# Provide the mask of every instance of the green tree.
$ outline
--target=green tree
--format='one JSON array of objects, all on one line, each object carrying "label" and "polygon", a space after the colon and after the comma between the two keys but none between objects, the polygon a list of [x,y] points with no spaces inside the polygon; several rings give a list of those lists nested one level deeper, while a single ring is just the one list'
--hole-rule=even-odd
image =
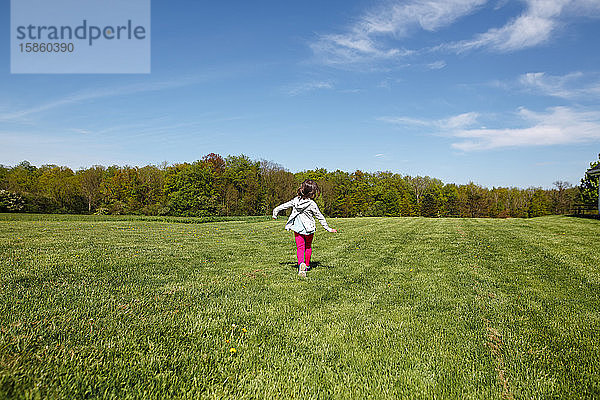
[{"label": "green tree", "polygon": [[33,194],[38,192],[38,184],[39,172],[36,167],[31,165],[28,161],[24,161],[9,170],[5,178],[6,182],[6,190],[17,193],[29,193]]},{"label": "green tree", "polygon": [[[586,174],[581,180],[579,187],[579,201],[585,204],[590,206],[598,204],[598,196],[599,176],[591,177]],[[600,165],[600,153],[599,155],[599,160],[594,162],[590,163],[590,169]]]},{"label": "green tree", "polygon": [[487,207],[486,190],[472,182],[468,184],[459,186],[459,199],[460,203],[461,217],[485,217],[489,215]]},{"label": "green tree", "polygon": [[266,160],[260,160],[260,202],[259,213],[263,215],[270,215],[275,207],[293,197],[297,188],[297,183],[294,175],[277,164]]},{"label": "green tree", "polygon": [[337,170],[329,174],[329,179],[332,184],[333,188],[331,196],[331,202],[328,208],[328,214],[333,217],[351,217],[352,209],[350,201],[350,197],[352,193],[352,181],[350,175],[346,171]]},{"label": "green tree", "polygon": [[38,181],[41,194],[52,201],[53,207],[53,211],[62,213],[75,212],[82,212],[85,208],[85,201],[81,193],[79,184],[73,171],[67,167],[61,167],[54,165],[45,165],[40,168],[40,173]]},{"label": "green tree", "polygon": [[546,194],[546,192],[539,188],[534,190],[533,194],[529,203],[528,212],[528,217],[537,217],[547,215],[549,214],[550,203]]},{"label": "green tree", "polygon": [[489,203],[490,201],[489,210],[489,216],[495,218],[506,218],[510,216],[510,202],[509,189],[500,187],[498,188],[494,187],[489,193]]},{"label": "green tree", "polygon": [[513,187],[508,190],[508,202],[509,206],[508,208],[510,212],[510,217],[514,217],[521,218],[527,217],[528,213],[528,209],[529,201],[526,194],[526,191]]},{"label": "green tree", "polygon": [[372,198],[371,187],[369,180],[370,176],[357,169],[350,177],[351,179],[351,190],[347,199],[350,216],[356,217],[369,216],[369,210]]},{"label": "green tree", "polygon": [[561,215],[568,213],[571,208],[573,203],[574,197],[576,193],[572,186],[569,182],[565,182],[560,180],[558,180],[553,183],[555,189],[550,191],[551,209],[552,213]]},{"label": "green tree", "polygon": [[226,211],[228,215],[254,215],[258,214],[260,199],[260,163],[251,160],[244,154],[239,156],[229,156],[225,159],[226,165],[224,175],[226,181],[225,192],[225,197]]},{"label": "green tree", "polygon": [[400,216],[401,214],[400,201],[401,197],[394,179],[394,174],[387,172],[378,172],[373,178],[373,182],[371,191],[372,201],[371,209],[369,215],[372,216]]},{"label": "green tree", "polygon": [[216,213],[219,215],[226,215],[227,213],[226,193],[227,189],[227,184],[225,175],[226,167],[226,162],[224,158],[218,154],[214,153],[209,153],[202,158],[202,162],[212,170],[214,178],[213,184],[214,190],[214,200],[217,205]]},{"label": "green tree", "polygon": [[84,170],[78,171],[77,175],[79,179],[80,189],[87,201],[88,207],[88,212],[92,212],[92,206],[96,206],[101,197],[101,187],[105,169],[103,166],[96,165]]},{"label": "green tree", "polygon": [[0,164],[0,190],[6,190],[8,187],[8,176],[10,172],[10,168]]},{"label": "green tree", "polygon": [[457,217],[460,215],[459,204],[459,200],[458,187],[454,184],[447,184],[442,187],[441,193],[441,199],[440,212],[442,216],[447,217]]},{"label": "green tree", "polygon": [[422,199],[421,206],[421,215],[425,217],[438,217],[439,215],[438,200],[434,192],[430,191],[424,194]]},{"label": "green tree", "polygon": [[164,182],[164,193],[167,199],[169,211],[172,215],[189,216],[202,216],[215,215],[218,209],[218,203],[214,184],[215,178],[215,172],[208,163],[197,161],[192,164],[177,164],[171,167],[167,168],[167,172]]},{"label": "green tree", "polygon": [[421,205],[420,210],[420,215],[427,217],[440,217],[440,207],[442,200],[442,190],[443,186],[442,182],[437,179],[431,179],[429,183],[428,187],[423,196]]},{"label": "green tree", "polygon": [[165,170],[153,165],[147,165],[137,170],[138,178],[138,187],[137,194],[142,206],[140,210],[144,215],[151,215],[164,214],[167,210],[165,206],[164,186]]},{"label": "green tree", "polygon": [[424,176],[419,176],[413,177],[407,176],[406,179],[412,189],[414,197],[416,204],[416,209],[420,212],[420,208],[423,195],[425,194],[431,184],[431,178],[428,176],[422,177]]},{"label": "green tree", "polygon": [[19,194],[9,192],[0,188],[0,212],[15,212],[22,211],[24,208],[25,202]]},{"label": "green tree", "polygon": [[142,168],[126,166],[125,167],[111,166],[105,172],[101,187],[101,193],[103,205],[110,213],[114,214],[135,213],[156,214],[162,198],[162,183],[164,171],[155,166],[147,166]]}]

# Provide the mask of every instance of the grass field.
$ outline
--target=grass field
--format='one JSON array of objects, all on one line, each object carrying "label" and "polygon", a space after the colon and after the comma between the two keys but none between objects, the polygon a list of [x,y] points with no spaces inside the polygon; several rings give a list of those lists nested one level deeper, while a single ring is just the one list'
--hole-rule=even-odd
[{"label": "grass field", "polygon": [[318,230],[313,247],[314,267],[304,280],[296,276],[294,243],[291,234],[283,229],[284,220],[270,221],[260,218],[202,224],[195,220],[22,215],[0,215],[0,398],[237,398],[497,398],[600,398],[600,221],[560,217],[548,217],[526,220],[390,218],[331,219],[329,224],[341,231],[337,235]]}]

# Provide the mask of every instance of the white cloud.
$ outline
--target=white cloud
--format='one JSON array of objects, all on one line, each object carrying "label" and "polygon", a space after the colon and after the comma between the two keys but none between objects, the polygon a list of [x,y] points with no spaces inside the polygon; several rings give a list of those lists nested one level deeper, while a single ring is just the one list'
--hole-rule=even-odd
[{"label": "white cloud", "polygon": [[369,62],[376,60],[388,60],[410,55],[415,52],[406,49],[390,46],[385,43],[386,38],[398,39],[407,36],[414,30],[435,31],[443,27],[450,25],[460,18],[474,12],[488,0],[432,0],[418,1],[414,0],[407,2],[395,2],[370,10],[360,17],[345,33],[323,35],[315,42],[310,45],[315,55],[328,64],[336,65],[352,63]]},{"label": "white cloud", "polygon": [[345,35],[325,35],[320,37],[318,41],[310,45],[311,48],[323,63],[331,65],[346,66],[349,64],[371,62],[375,60],[387,60],[411,54],[411,51],[404,49],[386,49],[377,45],[374,39],[367,37],[359,37],[354,33],[350,33]]},{"label": "white cloud", "polygon": [[427,0],[423,1],[399,2],[371,11],[365,15],[354,30],[371,35],[389,34],[398,37],[407,36],[412,29],[418,28],[428,31],[434,31],[451,24],[456,20],[471,13],[486,2],[486,0]]},{"label": "white cloud", "polygon": [[468,112],[470,113],[465,113],[454,116],[442,121],[441,126],[446,129],[456,129],[464,127],[471,126],[477,123],[477,120],[480,114],[473,112]]},{"label": "white cloud", "polygon": [[430,69],[434,70],[443,69],[447,65],[445,61],[441,60],[435,62],[427,64],[427,67]]},{"label": "white cloud", "polygon": [[85,134],[89,134],[93,132],[87,129],[78,128],[74,128],[70,130],[76,133]]},{"label": "white cloud", "polygon": [[292,96],[296,96],[302,94],[316,90],[329,89],[333,89],[335,85],[331,82],[327,81],[315,81],[309,82],[299,84],[287,89],[287,93]]},{"label": "white cloud", "polygon": [[452,144],[453,148],[465,151],[485,150],[490,149],[511,147],[561,145],[600,141],[600,112],[594,111],[579,111],[566,107],[555,107],[549,109],[545,112],[537,113],[524,108],[520,109],[518,113],[519,118],[528,126],[521,128],[483,129],[466,129],[455,131],[453,136],[464,140]]},{"label": "white cloud", "polygon": [[452,143],[452,147],[464,151],[488,150],[497,148],[531,146],[562,145],[600,141],[600,111],[577,110],[567,107],[548,108],[545,112],[535,112],[522,107],[516,114],[519,127],[509,128],[489,129],[484,127],[470,128],[480,124],[481,115],[475,112],[469,112],[443,119],[429,120],[406,117],[380,117],[379,121],[400,125],[425,127],[454,138],[460,141]]},{"label": "white cloud", "polygon": [[561,76],[548,75],[543,72],[538,72],[534,73],[527,73],[520,76],[518,81],[520,86],[535,93],[568,99],[587,98],[597,98],[600,94],[600,80],[596,77],[589,76],[580,72],[576,72]]},{"label": "white cloud", "polygon": [[478,122],[479,114],[474,112],[470,112],[466,113],[460,114],[448,118],[435,120],[429,120],[417,119],[409,117],[381,117],[377,119],[380,121],[395,124],[404,125],[408,125],[428,127],[435,128],[439,130],[452,130],[459,129],[474,125]]},{"label": "white cloud", "polygon": [[[579,18],[600,17],[600,0],[521,0],[524,5],[524,11],[500,26],[491,28],[468,39],[450,43],[443,43],[432,48],[409,50],[399,42],[417,31],[434,32],[456,23],[459,19],[474,13],[486,5],[487,0],[419,0],[397,1],[387,1],[387,2],[364,13],[343,32],[320,35],[310,46],[315,56],[323,63],[335,66],[350,68],[354,65],[370,64],[397,61],[408,56],[441,51],[449,51],[459,53],[477,49],[486,49],[498,52],[511,52],[542,45],[551,41],[562,28]],[[442,60],[424,65],[432,69],[444,68],[445,64]]]},{"label": "white cloud", "polygon": [[596,0],[526,0],[527,8],[523,13],[500,28],[491,28],[487,32],[479,34],[472,39],[440,46],[439,48],[452,50],[459,53],[477,48],[488,48],[500,52],[510,52],[537,46],[548,42],[556,31],[564,24],[569,17],[598,16],[600,12],[600,3]]},{"label": "white cloud", "polygon": [[427,126],[431,126],[435,125],[434,122],[428,120],[424,120],[408,117],[389,117],[381,117],[377,118],[377,120],[388,123],[393,124],[404,125]]}]

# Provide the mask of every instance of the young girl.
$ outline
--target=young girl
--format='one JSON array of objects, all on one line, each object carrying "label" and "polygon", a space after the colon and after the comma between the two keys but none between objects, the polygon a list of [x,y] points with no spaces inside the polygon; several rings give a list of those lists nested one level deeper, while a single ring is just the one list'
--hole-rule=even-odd
[{"label": "young girl", "polygon": [[313,199],[319,194],[319,188],[314,180],[306,179],[301,185],[297,192],[297,197],[285,203],[280,205],[273,210],[273,218],[276,219],[279,212],[293,206],[292,210],[284,229],[294,231],[295,239],[297,247],[297,257],[299,266],[298,275],[306,278],[306,271],[310,264],[310,259],[312,251],[312,242],[316,226],[314,217],[316,217],[324,228],[330,232],[335,233],[338,231],[329,227],[323,215],[316,204]]}]

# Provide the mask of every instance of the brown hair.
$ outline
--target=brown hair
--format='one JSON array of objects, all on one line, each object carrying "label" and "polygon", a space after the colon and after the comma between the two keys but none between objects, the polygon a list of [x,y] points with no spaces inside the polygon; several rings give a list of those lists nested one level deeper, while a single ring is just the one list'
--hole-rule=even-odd
[{"label": "brown hair", "polygon": [[301,186],[298,188],[297,195],[302,198],[305,199],[309,198],[312,199],[316,197],[320,191],[318,187],[316,182],[310,179],[306,179],[306,180],[302,182]]}]

